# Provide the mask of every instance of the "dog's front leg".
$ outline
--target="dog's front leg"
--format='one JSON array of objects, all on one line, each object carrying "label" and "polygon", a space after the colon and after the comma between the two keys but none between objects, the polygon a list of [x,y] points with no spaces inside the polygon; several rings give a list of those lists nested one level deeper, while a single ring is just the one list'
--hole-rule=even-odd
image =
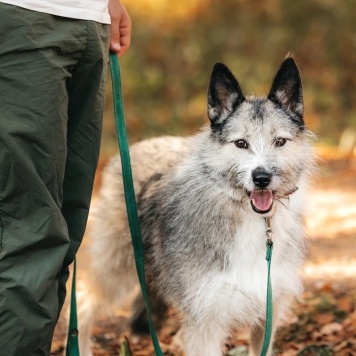
[{"label": "dog's front leg", "polygon": [[222,356],[222,351],[223,343],[226,336],[225,330],[220,329],[218,325],[212,321],[207,321],[201,325],[192,324],[186,325],[188,324],[183,325],[183,335],[185,350],[187,356]]}]

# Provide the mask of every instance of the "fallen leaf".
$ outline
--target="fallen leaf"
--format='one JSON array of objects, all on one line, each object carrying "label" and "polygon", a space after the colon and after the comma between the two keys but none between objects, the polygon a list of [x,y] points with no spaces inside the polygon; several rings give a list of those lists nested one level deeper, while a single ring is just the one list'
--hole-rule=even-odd
[{"label": "fallen leaf", "polygon": [[338,300],[337,305],[338,309],[347,312],[351,312],[353,309],[353,303],[349,297],[345,296]]},{"label": "fallen leaf", "polygon": [[316,315],[312,318],[320,325],[323,325],[328,324],[332,322],[333,322],[334,318],[333,314],[329,313],[321,313]]},{"label": "fallen leaf", "polygon": [[324,334],[325,335],[329,335],[337,332],[341,330],[342,330],[342,325],[338,323],[332,323],[325,325],[321,328],[320,333]]}]

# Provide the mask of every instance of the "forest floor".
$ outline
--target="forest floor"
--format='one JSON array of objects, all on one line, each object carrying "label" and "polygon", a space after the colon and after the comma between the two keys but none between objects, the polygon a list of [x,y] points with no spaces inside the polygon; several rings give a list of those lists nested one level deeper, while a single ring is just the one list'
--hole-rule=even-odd
[{"label": "forest floor", "polygon": [[[311,243],[310,250],[304,269],[304,279],[305,289],[303,300],[295,303],[288,319],[277,331],[274,355],[285,356],[323,356],[334,355],[347,356],[356,355],[356,159],[344,156],[333,151],[321,151],[320,171],[314,182],[310,197],[310,211],[307,217],[307,228]],[[150,356],[154,354],[149,337],[130,336],[126,326],[130,313],[126,310],[117,310],[114,316],[101,318],[95,325],[93,336],[95,356],[112,356],[119,355],[122,342],[128,337],[133,356]],[[171,348],[172,338],[179,328],[179,319],[172,310],[165,325],[158,333],[163,352],[167,355],[176,356],[180,355]],[[249,335],[247,330],[241,330],[232,336],[226,343],[226,351],[229,356],[247,355]],[[64,310],[63,315],[57,326],[53,342],[51,355],[62,355],[67,328],[65,317],[68,311]],[[85,272],[87,264],[87,242],[84,242],[78,257],[78,283]],[[100,186],[100,168],[96,186]],[[104,165],[104,160],[99,167]]]}]

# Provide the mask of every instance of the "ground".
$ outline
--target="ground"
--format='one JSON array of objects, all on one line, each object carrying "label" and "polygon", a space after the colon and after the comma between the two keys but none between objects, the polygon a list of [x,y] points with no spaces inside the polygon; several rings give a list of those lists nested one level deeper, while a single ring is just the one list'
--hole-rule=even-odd
[{"label": "ground", "polygon": [[[347,157],[335,151],[324,150],[320,152],[321,158],[319,164],[320,170],[313,184],[309,200],[310,209],[307,219],[307,227],[311,243],[309,255],[304,270],[304,279],[305,289],[303,300],[295,303],[288,319],[278,330],[275,343],[275,355],[283,356],[296,355],[305,356],[356,355],[356,222],[356,159],[352,156]],[[110,356],[119,355],[122,343],[127,336],[134,356],[148,356],[155,355],[149,337],[131,337],[125,327],[129,314],[123,310],[118,310],[115,316],[98,320],[94,330],[94,356]],[[170,349],[172,338],[179,327],[179,318],[171,310],[166,324],[159,333],[162,349],[166,355],[180,355]],[[234,335],[227,341],[226,348],[227,355],[234,356],[245,355],[248,344],[248,332],[243,330]],[[63,352],[66,330],[65,309],[56,330],[52,347],[52,355],[59,355]],[[85,242],[79,256],[79,281],[86,268],[86,247]],[[99,174],[96,187],[100,185],[100,176]]]}]

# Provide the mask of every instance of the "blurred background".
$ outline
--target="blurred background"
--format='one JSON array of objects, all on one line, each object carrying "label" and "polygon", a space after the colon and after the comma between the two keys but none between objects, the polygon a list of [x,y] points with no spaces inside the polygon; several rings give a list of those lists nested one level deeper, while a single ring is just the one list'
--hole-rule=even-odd
[{"label": "blurred background", "polygon": [[[218,61],[225,63],[239,80],[245,95],[267,95],[276,72],[288,52],[293,53],[300,70],[304,86],[305,118],[307,126],[319,136],[316,143],[319,153],[319,170],[308,198],[309,212],[306,218],[307,231],[311,242],[309,255],[303,273],[305,288],[302,301],[296,303],[286,324],[279,329],[275,345],[275,356],[295,356],[356,355],[356,157],[356,0],[136,0],[123,0],[133,22],[132,46],[121,62],[121,66],[128,136],[131,143],[148,137],[164,135],[187,135],[195,132],[208,121],[206,113],[206,97],[212,66]],[[119,310],[113,317],[99,319],[93,334],[95,356],[118,356],[124,336],[123,328],[130,315]],[[111,85],[108,85],[101,159],[99,165],[94,199],[100,185],[100,174],[109,156],[118,153],[112,106]],[[241,331],[230,339],[226,349],[229,355],[247,355],[248,334]],[[169,351],[172,336],[178,329],[175,317],[171,315],[165,327],[160,333],[160,340],[167,355],[178,355]],[[134,356],[155,355],[149,338],[137,339],[130,338]],[[62,355],[67,328],[64,321],[59,324],[52,347],[52,355]],[[89,259],[87,251],[91,239],[85,238],[78,257],[79,279],[85,274]]]},{"label": "blurred background", "polygon": [[[203,124],[207,123],[206,108],[206,94],[212,67],[217,60],[225,63],[239,80],[245,95],[266,95],[270,88],[274,74],[288,52],[293,53],[301,72],[304,88],[305,112],[306,123],[318,136],[323,145],[338,146],[344,131],[349,141],[356,137],[356,69],[356,0],[302,0],[298,1],[276,0],[129,0],[123,1],[133,21],[132,45],[129,51],[121,60],[126,117],[129,137],[132,142],[148,137],[166,134],[180,135],[193,133]],[[109,155],[118,152],[112,111],[111,89],[108,85],[106,112],[104,121],[103,154]]]}]

